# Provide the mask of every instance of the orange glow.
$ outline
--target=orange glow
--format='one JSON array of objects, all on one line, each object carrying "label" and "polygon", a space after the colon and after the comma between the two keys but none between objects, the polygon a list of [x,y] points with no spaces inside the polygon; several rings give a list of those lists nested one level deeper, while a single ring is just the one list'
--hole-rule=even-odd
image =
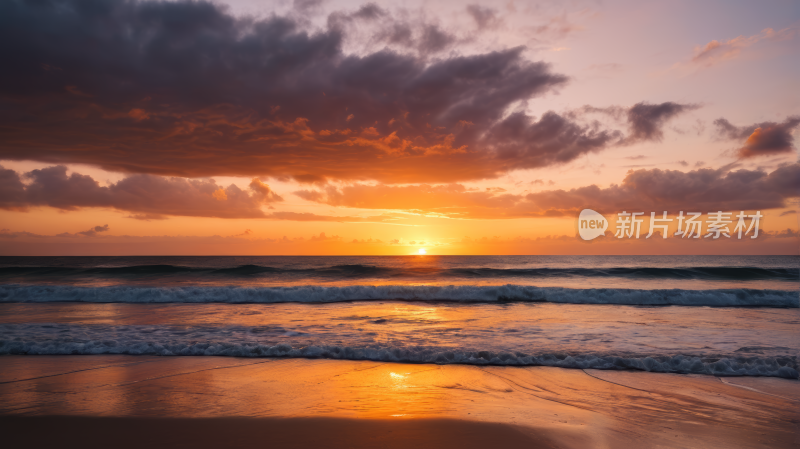
[{"label": "orange glow", "polygon": [[[314,13],[348,18],[341,27],[319,16],[306,20],[283,6],[272,13],[281,20],[252,16],[244,0],[223,0],[214,6],[185,3],[187,20],[214,15],[208,26],[183,26],[164,19],[166,47],[176,51],[172,64],[146,57],[149,33],[135,12],[150,2],[111,2],[102,14],[62,15],[55,4],[18,6],[12,12],[28,23],[53,29],[47,46],[26,42],[38,34],[24,32],[32,24],[8,30],[10,38],[33,52],[8,63],[11,79],[26,80],[26,88],[0,93],[8,105],[0,132],[0,255],[368,255],[595,254],[798,254],[798,194],[791,181],[798,178],[797,111],[785,92],[796,92],[796,78],[789,69],[797,29],[790,22],[779,24],[754,4],[747,15],[773,27],[744,33],[717,20],[687,22],[684,9],[654,5],[634,11],[623,5],[565,6],[559,13],[507,6],[484,9],[450,1],[411,2],[424,16],[441,18],[441,44],[427,49],[417,31],[432,29],[426,21],[403,19],[415,39],[374,42],[401,11],[386,5],[379,20],[355,19],[351,2],[332,0]],[[609,237],[589,244],[576,239],[575,219],[584,207],[610,215],[627,210],[650,212],[761,210],[763,237],[755,241],[615,240]],[[71,32],[73,24],[87,33],[111,33],[104,48],[72,60],[84,34]],[[315,35],[314,44],[333,51],[324,71],[315,51],[297,53],[290,43]],[[668,30],[685,29],[692,39],[666,39],[667,31],[646,28],[632,41],[630,28],[652,20]],[[228,67],[214,76],[187,69],[179,61],[207,60],[207,67]],[[278,77],[264,85],[261,61],[275,61]],[[114,70],[94,70],[123,53],[131,58]],[[169,16],[168,8],[156,1],[148,14]],[[757,73],[770,73],[770,81],[752,90]],[[244,56],[229,60],[205,44]],[[122,25],[106,29],[103,13]],[[270,46],[260,36],[283,36]],[[89,236],[89,230],[108,224],[108,229]],[[722,85],[714,70],[726,70]],[[793,17],[790,9],[774,17]]]}]

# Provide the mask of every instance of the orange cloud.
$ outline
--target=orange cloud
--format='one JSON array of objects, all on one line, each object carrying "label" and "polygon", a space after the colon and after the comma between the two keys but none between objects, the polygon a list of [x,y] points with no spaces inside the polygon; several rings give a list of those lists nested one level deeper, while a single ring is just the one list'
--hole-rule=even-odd
[{"label": "orange cloud", "polygon": [[[230,218],[251,218],[266,217],[260,206],[265,204],[283,201],[281,197],[271,191],[267,185],[256,179],[250,185],[250,192],[242,190],[233,184],[227,187],[220,186],[212,179],[196,179],[168,178],[150,175],[132,175],[108,186],[102,186],[91,177],[77,173],[68,174],[65,166],[54,166],[29,172],[21,176],[18,172],[0,167],[0,209],[15,210],[26,210],[32,207],[47,206],[65,210],[75,210],[87,207],[107,207],[137,213],[130,218],[148,220],[161,218],[166,215]],[[23,178],[29,180],[28,184],[23,183]]]},{"label": "orange cloud", "polygon": [[715,65],[724,61],[731,60],[739,57],[743,50],[763,40],[771,40],[773,41],[791,39],[797,34],[798,28],[786,28],[775,32],[772,28],[766,28],[758,34],[749,37],[741,36],[725,41],[712,40],[704,46],[695,48],[695,53],[691,60],[692,63],[708,67]]},{"label": "orange cloud", "polygon": [[791,164],[769,173],[745,170],[732,171],[705,169],[683,172],[674,170],[648,169],[630,170],[620,185],[603,188],[594,185],[568,190],[548,190],[524,195],[507,193],[502,189],[471,190],[460,184],[395,186],[358,184],[341,187],[328,186],[323,190],[302,190],[294,194],[309,201],[335,206],[368,209],[401,210],[423,214],[433,214],[453,218],[487,218],[556,217],[573,215],[585,208],[609,212],[631,209],[652,211],[696,209],[703,210],[763,210],[785,207],[790,199],[800,197],[800,164]]},{"label": "orange cloud", "polygon": [[800,124],[800,116],[791,116],[781,123],[771,122],[764,122],[749,126],[737,127],[722,117],[714,122],[721,137],[733,140],[740,140],[745,139],[743,145],[737,151],[739,158],[748,158],[786,153],[791,153],[795,150],[793,132]]},{"label": "orange cloud", "polygon": [[220,201],[224,201],[227,200],[227,195],[224,190],[225,189],[221,188],[217,190],[216,190],[212,193],[212,197]]}]

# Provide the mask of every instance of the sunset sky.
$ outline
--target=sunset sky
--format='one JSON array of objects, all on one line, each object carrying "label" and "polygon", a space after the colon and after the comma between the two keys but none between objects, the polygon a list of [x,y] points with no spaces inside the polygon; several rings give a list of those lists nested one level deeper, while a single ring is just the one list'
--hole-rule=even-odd
[{"label": "sunset sky", "polygon": [[[0,7],[0,255],[417,254],[422,247],[430,254],[797,254],[800,181],[797,146],[800,118],[800,5],[799,1],[680,1],[649,3],[630,1],[494,1],[468,3],[452,1],[359,2],[326,0],[201,2],[7,0]],[[762,212],[758,239],[646,238],[648,219],[638,240],[613,238],[615,216],[620,212],[683,212]],[[587,207],[612,220],[606,236],[587,243],[576,237],[578,213]]]}]

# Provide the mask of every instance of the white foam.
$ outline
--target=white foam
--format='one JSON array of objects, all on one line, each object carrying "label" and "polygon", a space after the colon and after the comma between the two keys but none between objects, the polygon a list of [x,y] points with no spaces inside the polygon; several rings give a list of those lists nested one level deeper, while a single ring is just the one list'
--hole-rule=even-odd
[{"label": "white foam", "polygon": [[605,369],[616,370],[629,369],[662,373],[705,374],[719,376],[765,376],[797,379],[799,374],[795,368],[774,358],[740,358],[732,357],[712,358],[678,355],[648,355],[622,356],[590,354],[526,354],[485,351],[462,351],[449,348],[415,347],[355,347],[331,345],[314,345],[297,347],[284,343],[275,345],[252,343],[235,343],[213,342],[197,343],[157,342],[144,340],[123,342],[116,340],[61,341],[57,340],[34,341],[22,339],[0,341],[0,354],[62,355],[67,354],[115,354],[181,356],[285,357],[294,358],[314,358],[379,361],[386,362],[484,365],[529,366],[546,366],[582,369]]},{"label": "white foam", "polygon": [[584,289],[508,285],[495,286],[462,285],[458,286],[360,285],[337,287],[313,286],[278,287],[173,287],[169,288],[125,286],[95,287],[33,285],[0,285],[0,302],[84,302],[107,303],[275,303],[286,302],[323,303],[370,300],[444,301],[467,302],[494,302],[511,301],[586,304],[652,305],[710,306],[723,307],[800,307],[800,298],[797,291],[738,289],[694,290]]}]

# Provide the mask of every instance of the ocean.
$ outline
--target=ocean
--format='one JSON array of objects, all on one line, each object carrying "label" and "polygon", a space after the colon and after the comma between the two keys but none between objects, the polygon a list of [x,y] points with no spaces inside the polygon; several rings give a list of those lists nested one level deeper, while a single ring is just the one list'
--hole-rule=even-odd
[{"label": "ocean", "polygon": [[440,364],[542,366],[737,376],[766,376],[797,378],[800,342],[800,256],[427,256],[343,257],[0,257],[0,354],[96,354],[316,358]]}]

